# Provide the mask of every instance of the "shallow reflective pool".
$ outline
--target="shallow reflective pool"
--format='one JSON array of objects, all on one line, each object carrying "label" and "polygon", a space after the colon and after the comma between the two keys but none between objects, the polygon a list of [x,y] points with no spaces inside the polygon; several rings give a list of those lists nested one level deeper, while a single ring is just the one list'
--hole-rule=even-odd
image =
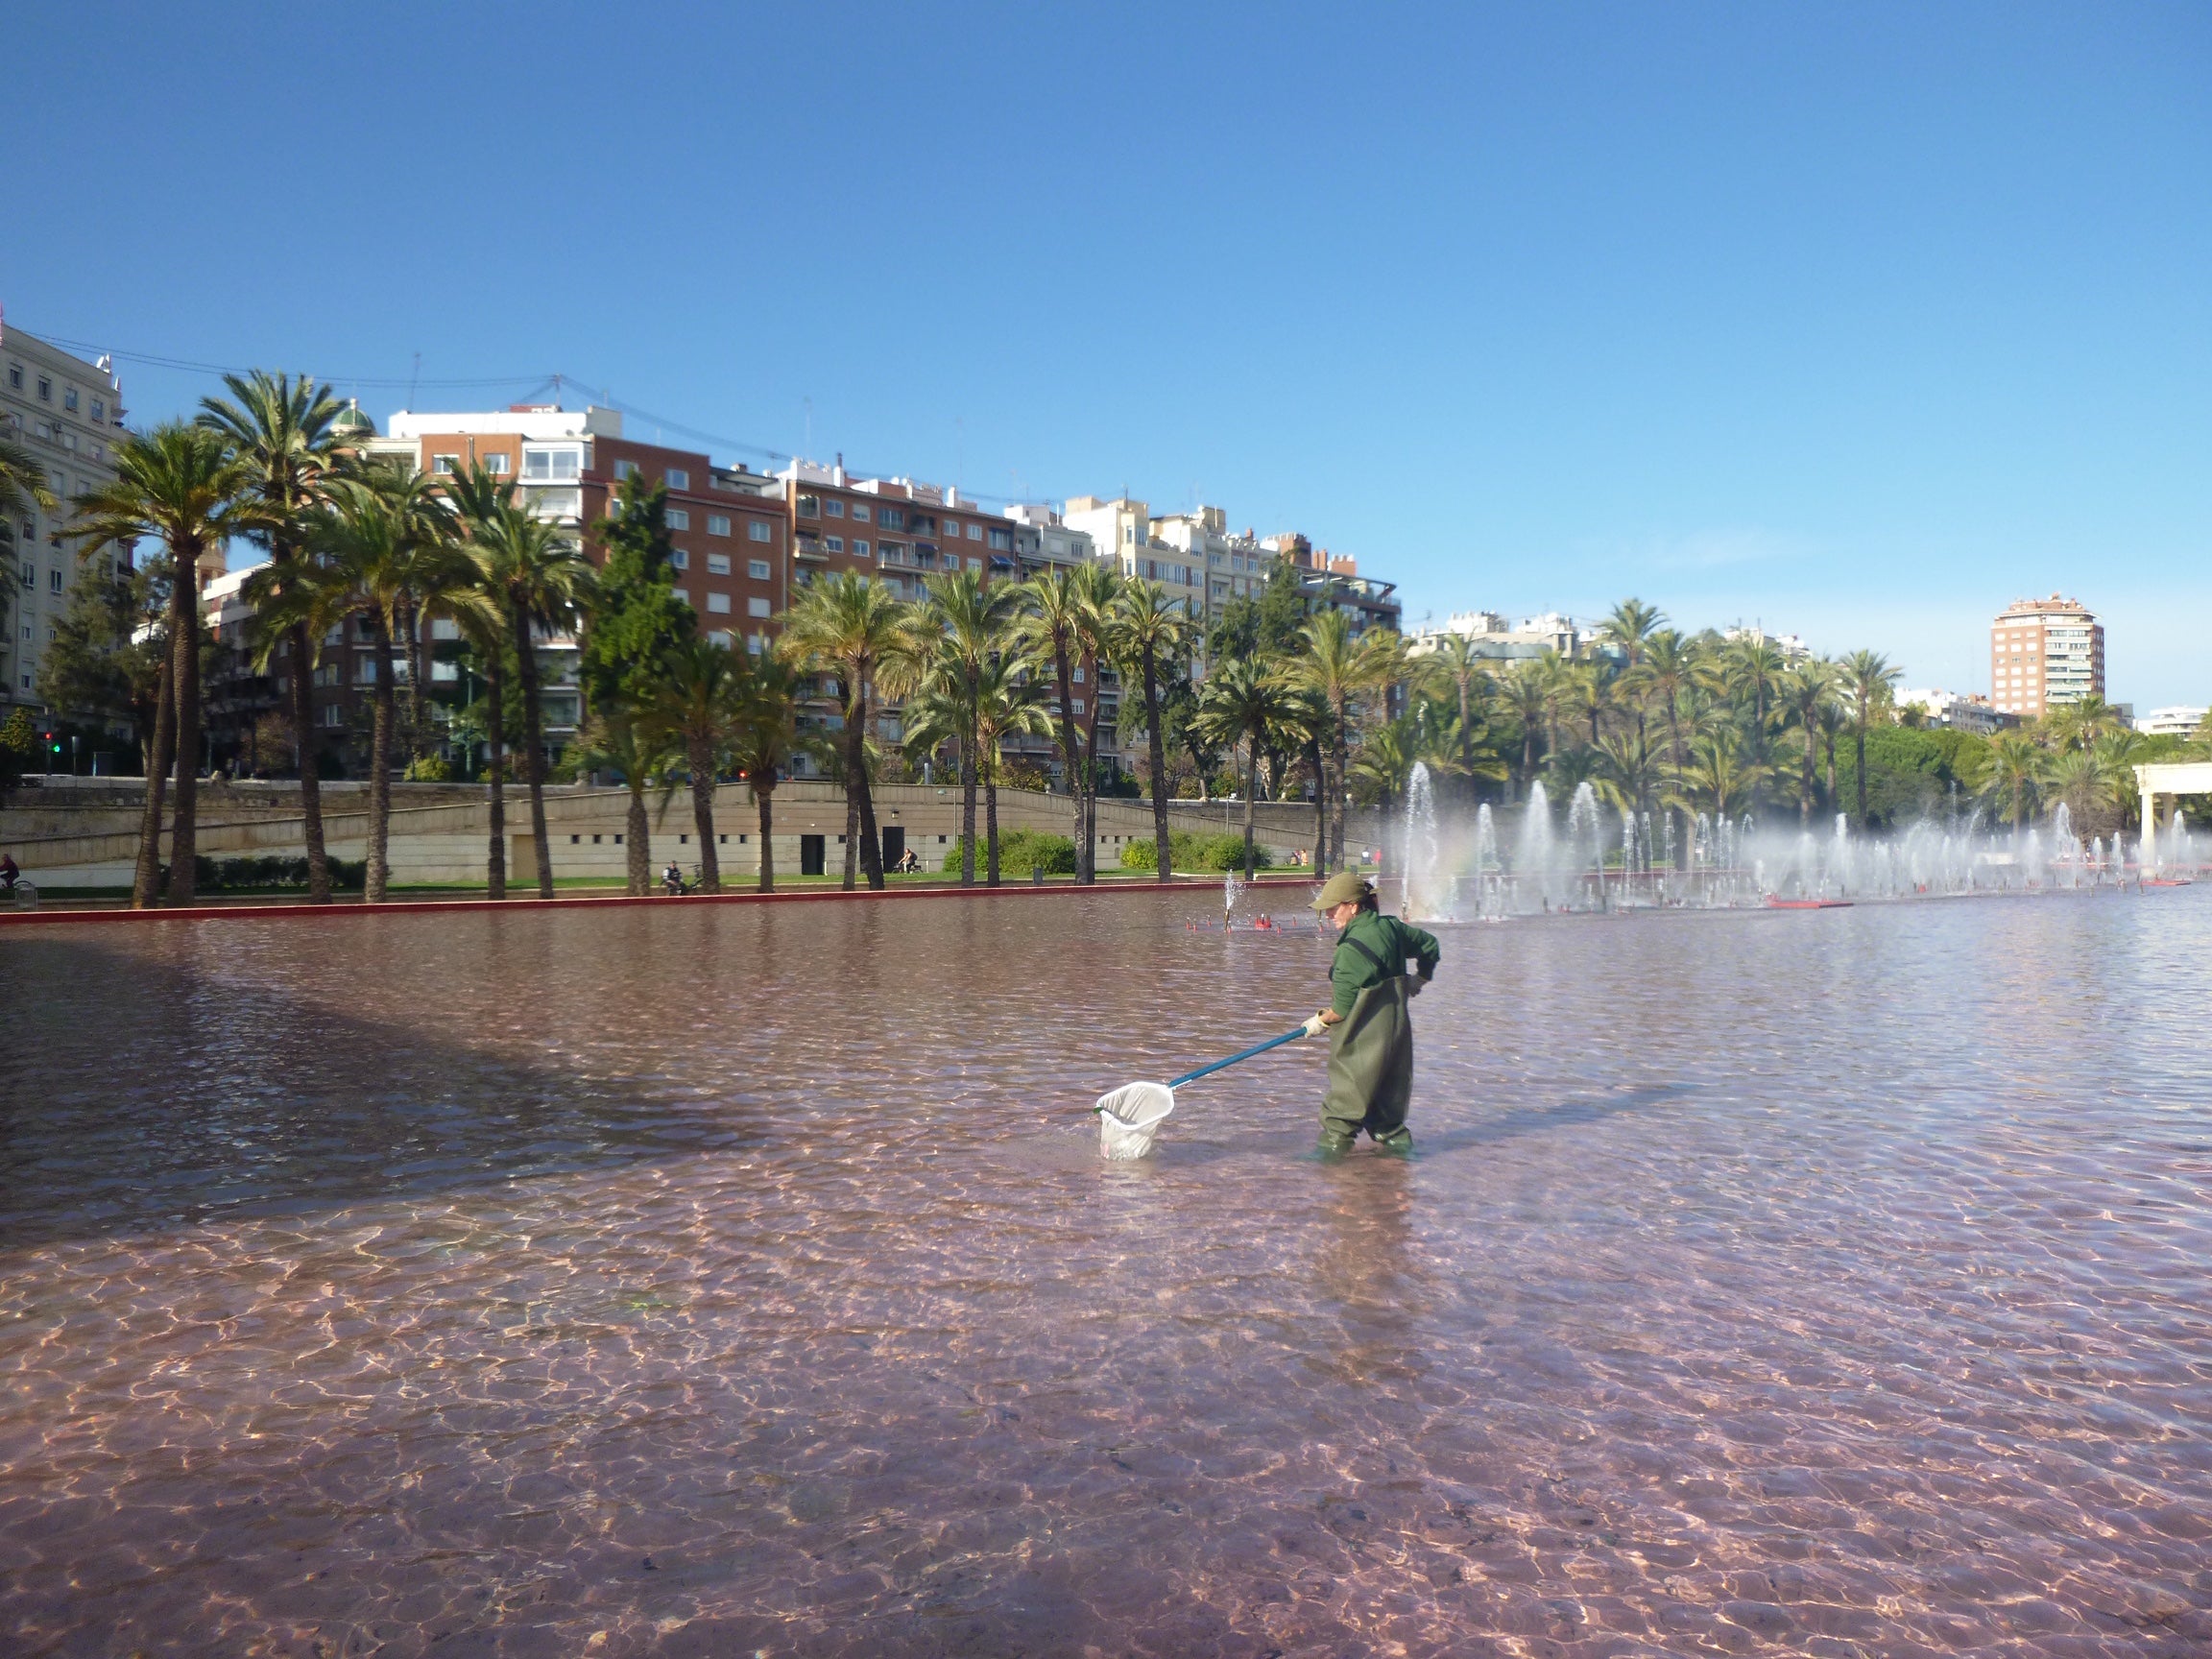
[{"label": "shallow reflective pool", "polygon": [[1419,1002],[1418,1159],[1308,1162],[1323,1056],[1300,1044],[1186,1091],[1153,1161],[1102,1164],[1088,1101],[1286,1029],[1319,1000],[1327,949],[1314,938],[1187,930],[1218,898],[1111,896],[60,927],[0,934],[10,1008],[0,1108],[0,1646],[15,1653],[518,1654],[2163,1653],[2212,1643],[2212,891],[2211,887],[1796,912],[1578,918],[1447,930],[1444,974]]}]

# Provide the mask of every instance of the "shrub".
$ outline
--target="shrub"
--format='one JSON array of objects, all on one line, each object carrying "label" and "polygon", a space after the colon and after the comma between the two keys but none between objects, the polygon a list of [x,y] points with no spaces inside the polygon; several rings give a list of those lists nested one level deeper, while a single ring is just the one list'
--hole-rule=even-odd
[{"label": "shrub", "polygon": [[[1184,830],[1170,831],[1170,853],[1177,869],[1190,872],[1225,872],[1243,868],[1243,839],[1240,832],[1198,834]],[[1151,838],[1128,842],[1121,851],[1120,863],[1126,869],[1151,871],[1157,868],[1156,845]],[[1272,867],[1267,847],[1256,841],[1254,847],[1255,870]]]},{"label": "shrub", "polygon": [[[1001,875],[1026,879],[1033,868],[1041,867],[1049,875],[1073,875],[1076,867],[1076,851],[1073,841],[1066,836],[1024,829],[1002,832],[999,837]],[[941,870],[955,875],[961,870],[965,838],[958,838],[950,847]],[[977,843],[975,860],[978,874],[986,869],[987,846]]]},{"label": "shrub", "polygon": [[[304,891],[308,883],[308,865],[305,856],[264,855],[218,859],[202,856],[195,859],[195,883],[197,891],[225,892],[296,888]],[[326,861],[333,891],[360,891],[365,888],[366,861],[349,861],[332,857]]]},{"label": "shrub", "polygon": [[404,780],[410,781],[450,781],[454,776],[452,764],[443,756],[430,754],[412,760],[405,769]]}]

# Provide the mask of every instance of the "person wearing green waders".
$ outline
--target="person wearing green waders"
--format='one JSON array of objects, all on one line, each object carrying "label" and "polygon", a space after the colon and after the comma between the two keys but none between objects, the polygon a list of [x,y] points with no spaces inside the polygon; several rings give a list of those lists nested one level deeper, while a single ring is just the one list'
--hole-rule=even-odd
[{"label": "person wearing green waders", "polygon": [[[1349,1151],[1362,1129],[1386,1150],[1407,1152],[1413,1143],[1406,1123],[1413,1075],[1413,1044],[1408,1002],[1432,977],[1441,955],[1438,941],[1430,933],[1379,911],[1374,885],[1355,872],[1343,872],[1326,881],[1310,906],[1342,931],[1332,965],[1333,1003],[1306,1022],[1308,1035],[1330,1034],[1329,1088],[1322,1109],[1318,1150],[1333,1155]],[[1407,974],[1407,960],[1417,963],[1417,978]]]},{"label": "person wearing green waders", "polygon": [[[1330,1094],[1320,1106],[1320,1152],[1348,1152],[1362,1129],[1391,1153],[1413,1151],[1413,1136],[1405,1124],[1405,1109],[1413,1097],[1413,1020],[1409,1003],[1434,975],[1440,952],[1434,935],[1377,910],[1375,883],[1350,869],[1328,879],[1314,898],[1314,907],[1343,932],[1329,971],[1335,995],[1328,1007],[1304,1023],[1310,1039],[1330,1032]],[[1406,974],[1407,959],[1416,963],[1418,977]]]}]

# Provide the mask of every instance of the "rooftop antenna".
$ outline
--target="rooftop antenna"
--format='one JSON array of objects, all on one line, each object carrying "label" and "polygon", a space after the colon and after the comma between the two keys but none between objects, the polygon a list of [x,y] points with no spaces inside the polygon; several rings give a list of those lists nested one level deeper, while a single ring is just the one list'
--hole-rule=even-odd
[{"label": "rooftop antenna", "polygon": [[811,431],[811,398],[808,395],[803,398],[805,414],[805,438],[804,450],[809,457],[812,453]]},{"label": "rooftop antenna", "polygon": [[408,399],[408,407],[411,412],[415,402],[420,372],[421,353],[418,349],[413,355],[413,360]]}]

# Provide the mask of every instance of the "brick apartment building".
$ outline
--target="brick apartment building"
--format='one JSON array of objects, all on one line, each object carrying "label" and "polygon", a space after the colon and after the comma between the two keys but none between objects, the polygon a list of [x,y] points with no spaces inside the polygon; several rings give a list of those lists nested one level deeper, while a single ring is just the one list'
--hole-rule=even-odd
[{"label": "brick apartment building", "polygon": [[2015,600],[1991,624],[1991,701],[1998,711],[2024,719],[2037,719],[2054,706],[2104,695],[2104,631],[2092,613],[2079,602],[2054,593],[2048,599]]}]

